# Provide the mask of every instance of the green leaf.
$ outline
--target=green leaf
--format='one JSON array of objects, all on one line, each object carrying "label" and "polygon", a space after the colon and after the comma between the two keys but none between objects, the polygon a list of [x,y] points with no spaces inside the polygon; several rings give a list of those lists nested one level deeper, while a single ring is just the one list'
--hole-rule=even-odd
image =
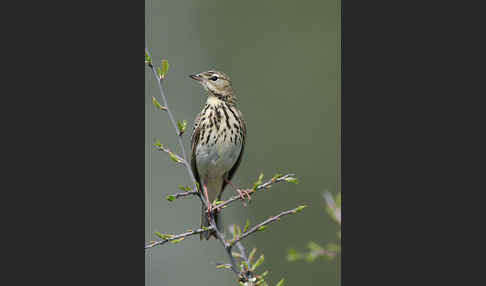
[{"label": "green leaf", "polygon": [[184,237],[182,237],[182,238],[170,241],[171,243],[176,244],[180,242],[186,238]]},{"label": "green leaf", "polygon": [[336,196],[336,204],[337,208],[341,208],[341,192],[338,192]]},{"label": "green leaf", "polygon": [[310,241],[309,243],[308,241],[307,247],[312,251],[320,252],[323,251],[323,247],[312,241]]},{"label": "green leaf", "polygon": [[169,195],[165,197],[167,198],[166,199],[171,202],[175,200],[177,198],[173,195]]},{"label": "green leaf", "polygon": [[179,121],[178,120],[177,124],[179,131],[179,135],[181,135],[185,132],[187,125],[187,121],[185,120],[181,121],[183,122]]},{"label": "green leaf", "polygon": [[258,186],[262,184],[263,178],[263,173],[261,173],[258,178],[258,180],[254,183],[253,188],[253,190],[256,190]]},{"label": "green leaf", "polygon": [[166,240],[171,238],[175,235],[165,234],[161,233],[156,231],[156,232],[153,233],[158,236],[160,238]]},{"label": "green leaf", "polygon": [[261,286],[259,285],[263,286],[267,285],[264,279],[262,279],[264,278],[260,279],[253,285],[257,286]]},{"label": "green leaf", "polygon": [[151,64],[152,62],[152,60],[147,51],[145,51],[145,63],[147,64]]},{"label": "green leaf", "polygon": [[285,181],[291,183],[298,184],[298,180],[297,178],[289,177],[291,178],[286,178]]},{"label": "green leaf", "polygon": [[293,249],[288,249],[286,259],[288,260],[286,261],[293,262],[302,259],[302,255],[295,250]]},{"label": "green leaf", "polygon": [[163,146],[158,138],[157,140],[156,138],[154,145],[155,146],[159,148],[163,148]]},{"label": "green leaf", "polygon": [[162,71],[160,67],[157,67],[157,73],[160,79],[164,78],[163,77]]},{"label": "green leaf", "polygon": [[314,262],[317,257],[317,255],[316,255],[311,252],[309,253],[305,256],[305,261],[309,263],[310,263]]},{"label": "green leaf", "polygon": [[274,175],[272,178],[272,180],[275,180],[281,177],[282,177],[283,174],[277,173],[279,174]]},{"label": "green leaf", "polygon": [[248,230],[250,223],[249,219],[247,219],[246,222],[245,226],[243,230],[243,234],[244,233]]},{"label": "green leaf", "polygon": [[256,248],[253,248],[248,257],[248,260],[251,262],[257,250]]},{"label": "green leaf", "polygon": [[255,263],[252,268],[252,272],[253,271],[258,267],[264,262],[264,256],[263,253]]},{"label": "green leaf", "polygon": [[295,210],[294,209],[295,213],[299,213],[300,212],[305,208],[308,206],[305,205],[300,205],[302,206],[298,206]]},{"label": "green leaf", "polygon": [[265,225],[264,226],[260,226],[257,230],[258,231],[263,231],[269,227]]},{"label": "green leaf", "polygon": [[236,238],[240,237],[241,233],[241,229],[239,225],[234,225],[234,237]]},{"label": "green leaf", "polygon": [[169,64],[167,60],[162,60],[161,65],[162,65],[161,74],[162,74],[161,77],[164,78],[167,73],[169,69]]},{"label": "green leaf", "polygon": [[218,269],[223,269],[221,268],[227,269],[231,269],[231,265],[227,264],[217,264],[216,267]]},{"label": "green leaf", "polygon": [[264,272],[259,276],[264,277],[270,272],[267,270]]},{"label": "green leaf", "polygon": [[167,108],[161,105],[153,95],[152,97],[152,102],[155,107],[161,110],[167,110]]},{"label": "green leaf", "polygon": [[209,229],[209,228],[205,226],[201,226],[201,227],[204,231],[208,231]]},{"label": "green leaf", "polygon": [[284,278],[283,278],[275,285],[278,286],[283,286],[284,284]]},{"label": "green leaf", "polygon": [[[310,251],[305,257],[305,259],[308,263],[312,263],[316,258],[323,256],[323,255],[325,252],[323,247],[314,242],[310,241],[307,245],[307,246],[310,250]],[[327,255],[324,256],[328,257]]]},{"label": "green leaf", "polygon": [[187,192],[192,190],[190,187],[186,186],[184,186],[180,185],[178,188],[183,191]]},{"label": "green leaf", "polygon": [[242,264],[243,268],[242,270],[245,271],[249,269],[248,264],[247,265],[246,261],[242,260],[241,262],[240,269]]},{"label": "green leaf", "polygon": [[174,162],[179,163],[181,162],[179,158],[172,152],[169,151],[168,153],[170,158],[174,161]]}]

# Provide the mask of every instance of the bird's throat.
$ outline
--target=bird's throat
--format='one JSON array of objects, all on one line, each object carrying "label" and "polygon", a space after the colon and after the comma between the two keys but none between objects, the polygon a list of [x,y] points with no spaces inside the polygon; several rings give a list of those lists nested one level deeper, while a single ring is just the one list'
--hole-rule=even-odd
[{"label": "bird's throat", "polygon": [[215,96],[213,95],[209,95],[207,100],[207,104],[210,105],[218,105],[222,103],[223,103],[223,101]]}]

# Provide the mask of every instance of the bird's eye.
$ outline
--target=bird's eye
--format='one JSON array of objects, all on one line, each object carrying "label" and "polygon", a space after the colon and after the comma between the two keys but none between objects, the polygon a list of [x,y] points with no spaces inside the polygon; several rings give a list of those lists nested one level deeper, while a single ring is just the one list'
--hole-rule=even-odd
[{"label": "bird's eye", "polygon": [[218,79],[218,77],[217,76],[213,76],[209,79],[213,81],[219,80]]}]

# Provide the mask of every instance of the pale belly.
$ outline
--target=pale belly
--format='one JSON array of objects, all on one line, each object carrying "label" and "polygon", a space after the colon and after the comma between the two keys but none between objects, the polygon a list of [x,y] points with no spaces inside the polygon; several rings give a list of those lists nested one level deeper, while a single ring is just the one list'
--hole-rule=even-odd
[{"label": "pale belly", "polygon": [[234,144],[236,143],[228,142],[230,143],[221,143],[212,145],[208,144],[196,147],[196,166],[201,178],[209,179],[216,178],[221,178],[222,175],[227,172],[233,167],[237,160],[241,151],[242,147],[241,143]]}]

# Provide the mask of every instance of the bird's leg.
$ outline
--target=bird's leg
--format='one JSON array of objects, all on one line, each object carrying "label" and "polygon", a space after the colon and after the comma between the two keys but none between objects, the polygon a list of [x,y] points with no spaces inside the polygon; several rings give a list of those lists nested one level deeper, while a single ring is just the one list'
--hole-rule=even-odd
[{"label": "bird's leg", "polygon": [[217,213],[221,212],[222,209],[216,205],[214,208],[214,212]]},{"label": "bird's leg", "polygon": [[212,204],[209,199],[208,194],[207,188],[206,184],[203,184],[203,187],[205,198],[208,205],[207,208],[208,217],[211,213],[213,208],[212,205]]},{"label": "bird's leg", "polygon": [[239,195],[242,201],[244,201],[245,195],[248,197],[248,201],[252,200],[251,199],[250,192],[252,190],[241,190],[234,185],[233,185],[231,181],[230,181],[226,178],[224,178],[225,182],[230,185],[234,188],[235,188]]}]

